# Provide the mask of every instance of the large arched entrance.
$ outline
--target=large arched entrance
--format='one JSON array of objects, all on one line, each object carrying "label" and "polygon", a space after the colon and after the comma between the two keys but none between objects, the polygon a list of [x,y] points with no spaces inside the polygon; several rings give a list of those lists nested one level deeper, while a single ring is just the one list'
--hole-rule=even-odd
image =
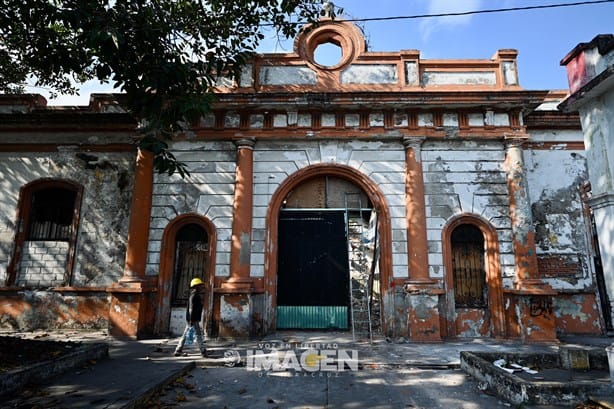
[{"label": "large arched entrance", "polygon": [[[273,194],[267,213],[267,245],[265,261],[265,290],[271,302],[265,318],[268,331],[278,328],[327,328],[348,329],[363,318],[351,314],[358,310],[355,303],[363,301],[378,305],[370,320],[385,333],[387,329],[386,299],[389,294],[391,275],[391,235],[389,214],[384,197],[375,184],[364,175],[351,167],[334,164],[319,164],[302,169],[286,179]],[[361,243],[369,240],[368,235],[372,235],[372,251],[367,251]],[[372,290],[368,298],[360,298],[361,288]],[[371,257],[371,262],[362,260],[362,257]],[[364,274],[364,281],[358,274]]]},{"label": "large arched entrance", "polygon": [[171,333],[177,335],[182,331],[185,325],[185,311],[189,290],[189,283],[191,279],[197,277],[202,279],[205,284],[204,299],[204,320],[203,327],[210,333],[212,306],[212,294],[214,277],[216,236],[213,224],[205,217],[195,214],[188,214],[179,216],[170,222],[164,231],[161,244],[160,265],[158,284],[158,290],[157,333]]}]

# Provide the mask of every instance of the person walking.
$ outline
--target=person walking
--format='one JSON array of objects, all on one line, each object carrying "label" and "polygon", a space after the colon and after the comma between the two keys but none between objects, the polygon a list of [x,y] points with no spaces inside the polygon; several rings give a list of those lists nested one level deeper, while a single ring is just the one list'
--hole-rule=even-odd
[{"label": "person walking", "polygon": [[187,323],[182,335],[176,348],[174,354],[176,357],[182,355],[182,351],[191,327],[193,328],[196,336],[197,344],[203,357],[206,357],[206,346],[203,337],[203,331],[201,330],[200,323],[202,317],[203,303],[201,293],[204,287],[203,281],[199,278],[193,278],[190,283],[190,292],[187,309],[186,310],[186,319]]}]

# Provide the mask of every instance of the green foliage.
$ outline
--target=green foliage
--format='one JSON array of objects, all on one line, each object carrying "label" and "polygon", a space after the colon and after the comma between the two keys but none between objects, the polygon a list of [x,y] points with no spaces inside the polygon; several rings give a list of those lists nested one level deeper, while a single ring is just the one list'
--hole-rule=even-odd
[{"label": "green foliage", "polygon": [[126,108],[141,123],[144,136],[140,146],[154,152],[156,170],[161,173],[188,175],[185,164],[177,162],[164,141],[187,126],[208,111],[213,100],[211,91],[220,75],[233,79],[238,76],[242,65],[247,61],[263,39],[262,27],[270,26],[283,36],[292,37],[296,35],[301,23],[317,21],[320,11],[320,0],[80,0],[0,0],[0,92],[23,92],[23,84],[30,78],[35,78],[37,86],[50,88],[54,97],[57,93],[72,94],[78,92],[74,84],[93,79],[113,83],[115,88],[126,95]]}]

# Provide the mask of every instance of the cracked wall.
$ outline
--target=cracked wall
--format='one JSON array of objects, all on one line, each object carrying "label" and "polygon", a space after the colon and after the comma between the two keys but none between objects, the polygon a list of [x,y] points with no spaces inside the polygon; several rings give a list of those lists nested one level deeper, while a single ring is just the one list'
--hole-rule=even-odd
[{"label": "cracked wall", "polygon": [[580,186],[588,180],[587,159],[584,150],[572,149],[566,142],[572,138],[579,139],[575,132],[549,132],[548,134],[536,133],[535,140],[546,139],[556,143],[545,145],[535,144],[532,149],[525,150],[524,154],[535,237],[539,273],[539,277],[552,286],[558,293],[554,300],[553,305],[557,331],[561,333],[600,333],[600,315],[595,295],[596,288],[592,275],[593,268],[588,241],[588,228],[584,214]]},{"label": "cracked wall", "polygon": [[[85,155],[71,147],[58,147],[58,152],[40,153],[0,153],[0,172],[3,176],[0,185],[3,193],[0,198],[0,281],[4,284],[7,278],[7,268],[14,249],[17,210],[20,188],[26,184],[42,178],[56,178],[74,181],[84,186],[75,253],[75,262],[71,281],[67,284],[75,291],[46,290],[64,280],[39,280],[26,282],[32,289],[39,286],[39,290],[7,291],[3,293],[4,302],[0,310],[0,326],[27,330],[37,328],[107,328],[109,297],[102,289],[122,277],[123,271],[134,167],[134,152],[109,153],[98,152]],[[18,271],[16,283],[25,283],[25,276]],[[61,277],[65,269],[58,267],[56,276]],[[52,251],[48,248],[35,250]]]},{"label": "cracked wall", "polygon": [[429,250],[429,268],[431,277],[443,279],[445,275],[442,251],[442,229],[453,216],[463,213],[472,213],[480,216],[496,227],[499,241],[500,258],[504,287],[511,287],[515,272],[515,268],[509,210],[509,199],[504,166],[505,152],[501,142],[453,141],[427,141],[422,148],[422,158],[425,186],[425,196],[427,219],[427,234]]},{"label": "cracked wall", "polygon": [[0,198],[0,280],[5,281],[7,277],[7,269],[13,249],[13,245],[19,189],[27,183],[43,178],[56,178],[74,181],[84,186],[76,248],[75,263],[71,285],[77,287],[110,285],[121,277],[123,273],[126,240],[132,188],[134,153],[97,153],[89,156],[88,161],[81,159],[78,152],[74,152],[70,147],[57,152],[24,154],[0,153],[0,172],[4,177],[0,183],[3,193]]}]

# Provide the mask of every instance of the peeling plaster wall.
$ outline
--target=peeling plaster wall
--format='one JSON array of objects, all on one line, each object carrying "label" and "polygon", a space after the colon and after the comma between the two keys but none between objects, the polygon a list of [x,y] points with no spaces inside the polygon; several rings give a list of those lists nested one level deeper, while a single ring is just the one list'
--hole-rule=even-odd
[{"label": "peeling plaster wall", "polygon": [[422,161],[425,185],[425,196],[427,220],[427,235],[429,250],[429,269],[431,278],[441,278],[445,277],[442,252],[442,229],[453,216],[463,213],[472,213],[483,217],[497,229],[500,249],[500,261],[504,286],[511,287],[515,272],[510,219],[508,191],[504,166],[505,152],[501,142],[477,141],[428,141],[422,147]]},{"label": "peeling plaster wall", "polygon": [[[41,178],[55,178],[72,180],[84,186],[75,254],[75,263],[70,287],[105,287],[117,281],[123,274],[125,251],[134,169],[134,153],[88,153],[88,162],[78,158],[75,150],[59,147],[59,152],[41,153],[0,153],[0,237],[0,281],[4,286],[7,278],[7,269],[13,250],[15,236],[17,208],[20,188],[26,184]],[[109,295],[103,291],[89,291],[12,290],[3,292],[0,308],[0,328],[30,330],[45,328],[108,328]],[[41,258],[35,262],[41,264],[41,275],[28,275],[33,281],[26,282],[20,273],[17,277],[17,284],[43,288],[55,285],[63,280],[44,276],[43,271],[57,273],[53,276],[63,276],[64,269],[54,268],[53,263],[57,264],[57,260]],[[51,252],[51,247],[45,246],[40,250]],[[45,242],[36,242],[38,247]],[[24,257],[28,256],[28,251],[24,251]]]},{"label": "peeling plaster wall", "polygon": [[557,332],[564,334],[601,334],[601,326],[599,309],[595,294],[561,294],[553,299],[553,304],[556,321]]},{"label": "peeling plaster wall", "polygon": [[67,179],[80,183],[84,187],[77,240],[74,271],[71,285],[75,287],[98,286],[107,286],[118,280],[123,273],[128,222],[134,170],[134,153],[92,153],[88,163],[76,156],[78,152],[68,147],[58,147],[59,152],[41,153],[0,153],[0,173],[3,177],[0,181],[0,263],[0,282],[5,283],[7,276],[7,268],[13,249],[17,208],[20,188],[26,184],[41,178],[54,178]]},{"label": "peeling plaster wall", "polygon": [[0,305],[0,328],[4,329],[32,331],[38,329],[60,329],[64,328],[79,329],[104,329],[108,328],[109,296],[104,292],[86,292],[88,293],[37,291],[26,290],[22,291],[9,292],[2,294],[2,305]]},{"label": "peeling plaster wall", "polygon": [[590,179],[594,196],[614,192],[614,144],[612,141],[614,133],[614,92],[609,92],[580,107],[580,112],[584,134],[584,139],[587,151],[590,169]]},{"label": "peeling plaster wall", "polygon": [[536,132],[531,136],[534,141],[561,142],[553,144],[550,149],[525,150],[524,155],[535,236],[540,277],[560,293],[553,299],[553,310],[556,320],[556,331],[561,334],[601,334],[600,312],[595,293],[595,284],[591,275],[592,263],[588,246],[588,228],[584,215],[579,186],[589,179],[586,152],[582,150],[566,150],[564,142],[581,140],[582,134],[578,131],[548,132]]},{"label": "peeling plaster wall", "polygon": [[[584,218],[579,186],[588,179],[586,156],[583,150],[562,150],[555,145],[551,150],[525,150],[524,155],[535,236],[537,256],[543,271],[539,274],[556,289],[567,290],[577,290],[589,288],[593,285],[589,268],[589,252],[587,248],[587,229]],[[573,266],[577,266],[575,274],[570,270]],[[557,266],[556,260],[560,260],[560,267]]]},{"label": "peeling plaster wall", "polygon": [[[351,166],[372,179],[386,197],[391,217],[393,244],[393,273],[395,277],[406,277],[408,268],[405,214],[405,152],[400,139],[392,141],[257,141],[254,150],[254,184],[252,240],[250,275],[256,277],[264,277],[266,214],[273,193],[285,179],[300,169],[317,163],[333,163]],[[215,226],[217,233],[216,276],[224,277],[229,275],[236,162],[236,146],[231,142],[175,142],[171,147],[178,160],[188,163],[191,177],[184,180],[177,176],[155,175],[152,215],[148,253],[147,275],[158,275],[161,240],[164,229],[173,218],[186,213],[195,212],[209,218]],[[220,306],[220,317],[223,328],[233,333],[234,313],[227,303]]]},{"label": "peeling plaster wall", "polygon": [[164,230],[170,221],[180,215],[192,212],[205,216],[215,225],[217,235],[215,271],[215,276],[228,276],[230,272],[230,260],[233,206],[235,183],[236,157],[236,146],[231,142],[175,142],[170,146],[178,161],[184,162],[188,165],[191,176],[183,180],[179,175],[168,176],[156,174],[154,178],[151,221],[146,275],[157,275],[159,270],[161,240]]},{"label": "peeling plaster wall", "polygon": [[265,222],[267,209],[272,195],[278,187],[286,178],[300,169],[310,165],[321,163],[333,163],[347,165],[363,173],[377,185],[386,198],[391,217],[393,248],[393,277],[407,277],[407,241],[405,217],[405,153],[401,141],[347,141],[328,140],[324,141],[289,141],[285,142],[261,141],[256,142],[254,154],[254,200],[251,269],[251,276],[264,277]]},{"label": "peeling plaster wall", "polygon": [[603,94],[580,107],[580,112],[585,141],[593,199],[591,205],[593,209],[599,237],[600,250],[607,292],[611,307],[612,320],[614,321],[614,93],[610,85],[610,91]]}]

